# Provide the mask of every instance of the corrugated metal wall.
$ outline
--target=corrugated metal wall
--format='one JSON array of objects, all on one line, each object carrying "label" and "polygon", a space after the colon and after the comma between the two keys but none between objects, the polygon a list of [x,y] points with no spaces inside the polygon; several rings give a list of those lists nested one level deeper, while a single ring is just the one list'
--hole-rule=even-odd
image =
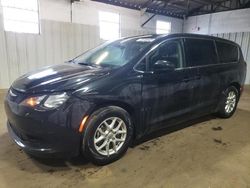
[{"label": "corrugated metal wall", "polygon": [[[58,64],[70,59],[80,54],[88,49],[92,48],[103,42],[99,37],[99,28],[95,26],[76,24],[43,20],[41,22],[42,30],[40,35],[24,34],[5,32],[3,28],[2,18],[0,16],[0,89],[8,88],[15,79],[26,72],[37,69],[37,68],[49,65]],[[127,36],[141,34],[147,34],[148,32],[144,30],[122,30],[121,33],[122,37]]]},{"label": "corrugated metal wall", "polygon": [[213,34],[211,35],[226,39],[233,41],[237,43],[241,46],[244,58],[247,63],[247,69],[246,84],[250,84],[250,32],[239,32],[235,33],[227,33],[217,34]]}]

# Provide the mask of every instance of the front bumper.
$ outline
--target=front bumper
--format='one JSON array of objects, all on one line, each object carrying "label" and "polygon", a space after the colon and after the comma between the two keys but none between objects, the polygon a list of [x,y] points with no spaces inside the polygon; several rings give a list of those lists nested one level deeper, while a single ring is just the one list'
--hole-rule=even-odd
[{"label": "front bumper", "polygon": [[61,158],[69,157],[73,157],[79,155],[80,151],[81,141],[82,135],[78,132],[78,128],[80,124],[81,119],[85,112],[85,111],[79,109],[79,108],[83,109],[86,105],[84,107],[84,101],[78,101],[78,99],[74,99],[70,101],[70,104],[66,104],[59,109],[52,111],[39,111],[20,105],[16,102],[11,100],[7,97],[5,101],[5,109],[7,116],[8,120],[7,124],[8,130],[10,136],[18,146],[28,153],[38,157],[63,157]]},{"label": "front bumper", "polygon": [[[38,140],[32,139],[23,139],[20,135],[20,133],[16,133],[13,129],[11,124],[7,121],[7,126],[9,135],[16,144],[27,153],[40,158],[60,158],[73,157],[79,155],[79,150],[78,152],[79,145],[80,144],[76,143],[74,144],[77,144],[71,147],[66,147],[56,146],[56,144],[43,142]],[[63,142],[59,143],[63,146],[66,146]]]},{"label": "front bumper", "polygon": [[56,157],[65,156],[65,154],[63,154],[59,151],[56,150],[58,149],[55,149],[45,144],[44,144],[37,142],[33,142],[30,140],[23,140],[16,134],[12,128],[10,123],[8,122],[7,121],[7,125],[8,131],[10,136],[17,145],[26,152],[32,155],[39,157]]}]

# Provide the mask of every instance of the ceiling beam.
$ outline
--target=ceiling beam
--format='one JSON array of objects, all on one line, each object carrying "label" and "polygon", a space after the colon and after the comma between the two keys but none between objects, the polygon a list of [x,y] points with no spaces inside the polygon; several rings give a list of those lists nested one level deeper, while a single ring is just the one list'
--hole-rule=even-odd
[{"label": "ceiling beam", "polygon": [[166,7],[167,6],[168,7],[172,7],[182,10],[186,11],[188,9],[186,7],[178,5],[171,3],[167,3]]},{"label": "ceiling beam", "polygon": [[165,8],[169,8],[167,7],[172,8],[176,8],[182,10],[184,10],[185,12],[186,8],[186,7],[178,5],[176,3],[175,4],[173,0],[157,0],[160,2],[164,3],[162,7]]},{"label": "ceiling beam", "polygon": [[[162,7],[165,11],[180,15],[180,16],[183,20],[185,12],[187,11],[187,7],[176,5],[172,3],[174,1],[172,0],[161,0],[162,3],[163,1],[163,5]],[[171,11],[169,10],[170,8],[171,10]],[[179,11],[181,10],[182,12]]]},{"label": "ceiling beam", "polygon": [[[204,5],[204,6],[208,5],[212,5],[216,3],[221,3],[219,2],[214,2],[211,0],[210,1],[209,3],[209,1],[199,0],[189,0],[192,2]],[[219,7],[226,8],[230,8],[223,5],[216,5]]]},{"label": "ceiling beam", "polygon": [[[202,11],[203,12],[209,13],[213,13],[215,9],[214,7],[217,6],[223,7],[222,6],[227,9],[230,9],[230,7],[226,7],[220,4],[227,2],[227,1],[231,1],[229,0],[222,0],[224,1],[216,2],[210,1],[213,3],[209,4],[203,5],[193,9],[189,11],[188,15],[186,16],[191,16],[196,12]],[[209,6],[211,6],[210,9],[211,10],[201,10],[207,6],[211,5]]]},{"label": "ceiling beam", "polygon": [[[127,8],[137,10],[141,10],[141,6],[137,5],[139,4],[130,3],[126,3],[126,1],[109,0],[91,0],[93,1],[102,3],[109,4],[113,5]],[[172,12],[158,9],[157,9],[151,6],[147,8],[146,12],[155,14],[160,15],[162,15],[176,18],[183,19],[182,15]]]},{"label": "ceiling beam", "polygon": [[[177,0],[146,0],[142,1],[138,0],[133,1],[129,0],[91,0],[93,1],[119,6],[131,9],[139,10],[143,10],[144,12],[172,17],[179,18],[183,19],[185,17],[197,15],[206,14],[217,12],[246,8],[250,7],[250,0],[219,0],[221,1],[215,0],[185,0],[181,1]],[[233,3],[229,6],[226,2],[230,2],[229,1]],[[81,1],[79,0],[71,0],[72,2],[77,1]]]},{"label": "ceiling beam", "polygon": [[140,7],[141,9],[146,8],[153,2],[153,0],[149,0],[146,2]]}]

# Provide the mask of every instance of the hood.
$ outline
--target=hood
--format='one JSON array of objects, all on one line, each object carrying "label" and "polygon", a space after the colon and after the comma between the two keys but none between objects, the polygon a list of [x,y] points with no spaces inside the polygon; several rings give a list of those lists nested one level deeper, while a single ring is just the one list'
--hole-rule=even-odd
[{"label": "hood", "polygon": [[19,91],[27,93],[32,93],[53,92],[65,90],[73,90],[78,88],[90,81],[92,81],[108,74],[110,70],[101,68],[86,66],[69,63],[64,63],[66,64],[52,66],[41,69],[40,70],[28,73],[19,78],[12,84],[12,88]]}]

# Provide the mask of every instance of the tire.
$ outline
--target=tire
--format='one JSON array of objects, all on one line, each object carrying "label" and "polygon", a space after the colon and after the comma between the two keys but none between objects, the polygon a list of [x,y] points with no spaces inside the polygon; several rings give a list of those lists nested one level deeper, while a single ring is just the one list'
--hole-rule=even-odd
[{"label": "tire", "polygon": [[[119,107],[113,106],[109,106],[100,109],[94,112],[90,117],[86,126],[86,130],[84,131],[82,148],[82,152],[85,157],[95,164],[99,165],[103,165],[108,164],[117,160],[121,158],[126,152],[129,146],[132,139],[133,133],[133,128],[130,116],[125,110]],[[103,147],[101,146],[106,145]]]},{"label": "tire", "polygon": [[[223,92],[221,101],[219,107],[218,116],[222,118],[229,118],[235,113],[237,106],[239,98],[239,92],[234,86],[230,86]],[[231,95],[231,100],[229,99],[230,97]],[[232,105],[230,106],[231,105],[226,105],[228,104],[227,103]],[[230,100],[231,102],[231,103],[229,102]],[[235,96],[234,98],[232,97]]]}]

